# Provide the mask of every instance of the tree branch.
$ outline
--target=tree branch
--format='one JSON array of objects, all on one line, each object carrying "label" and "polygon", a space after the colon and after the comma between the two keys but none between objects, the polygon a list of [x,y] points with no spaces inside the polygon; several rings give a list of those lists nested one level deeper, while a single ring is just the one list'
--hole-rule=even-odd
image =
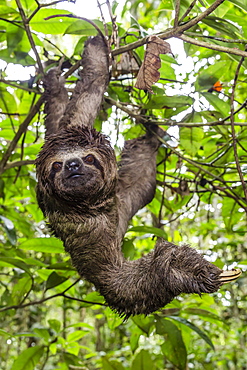
[{"label": "tree branch", "polygon": [[202,41],[197,40],[194,38],[192,38],[183,34],[184,35],[175,35],[175,37],[180,39],[186,42],[196,45],[200,47],[203,47],[221,52],[223,52],[231,54],[238,55],[243,57],[247,57],[247,52],[239,49],[237,48],[231,48],[209,43]]},{"label": "tree branch", "polygon": [[4,167],[4,171],[3,172],[7,170],[12,168],[19,167],[27,165],[33,165],[35,162],[35,160],[20,160],[22,161],[18,161],[12,162],[8,164]]},{"label": "tree branch", "polygon": [[4,172],[5,168],[5,166],[7,162],[15,148],[19,140],[22,135],[26,130],[28,126],[34,117],[39,111],[44,101],[44,95],[42,95],[38,100],[32,107],[28,115],[27,115],[25,119],[19,127],[19,128],[15,136],[4,154],[0,163],[0,175]]},{"label": "tree branch", "polygon": [[43,303],[51,299],[59,297],[63,297],[69,299],[71,299],[84,303],[96,305],[106,306],[106,305],[100,302],[95,302],[79,299],[69,296],[68,297],[65,293],[80,281],[80,279],[77,279],[77,280],[62,292],[50,296],[42,299],[24,304],[18,304],[6,307],[1,308],[0,311],[1,312],[7,311],[11,309],[22,309],[29,306],[38,305]]},{"label": "tree branch", "polygon": [[22,7],[21,2],[20,0],[16,0],[16,3],[18,7],[23,23],[26,33],[30,43],[32,49],[35,55],[37,63],[39,68],[39,72],[42,74],[44,74],[44,72],[43,67],[41,62],[40,57],[36,49],[36,46],[32,36],[32,34],[30,30],[28,20]]},{"label": "tree branch", "polygon": [[[169,29],[163,33],[158,33],[157,36],[158,36],[162,39],[166,39],[177,36],[182,33],[186,30],[194,26],[214,11],[220,4],[224,2],[224,0],[216,0],[210,7],[193,19],[181,26],[176,27],[172,29]],[[112,56],[115,56],[123,53],[137,48],[146,44],[149,37],[150,36],[147,36],[137,41],[127,45],[118,48],[112,51]]]},{"label": "tree branch", "polygon": [[[230,122],[226,122],[230,117],[230,115],[223,119],[224,120],[210,122],[204,123],[206,122],[178,122],[174,120],[170,119],[166,120],[156,120],[152,117],[147,116],[136,113],[131,109],[127,108],[122,102],[115,101],[114,99],[105,96],[104,99],[107,103],[118,108],[129,115],[131,117],[137,120],[138,123],[148,123],[148,122],[159,125],[163,125],[171,127],[175,126],[182,127],[194,127],[217,126],[230,126],[231,124]],[[236,114],[247,105],[247,100],[233,113]],[[247,122],[234,122],[234,126],[247,126]],[[138,110],[142,109],[138,106]]]}]

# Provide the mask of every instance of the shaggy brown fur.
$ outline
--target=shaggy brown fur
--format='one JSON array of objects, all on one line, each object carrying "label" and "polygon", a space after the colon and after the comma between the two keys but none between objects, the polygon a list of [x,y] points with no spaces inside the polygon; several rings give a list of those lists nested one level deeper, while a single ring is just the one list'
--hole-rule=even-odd
[{"label": "shaggy brown fur", "polygon": [[[37,195],[39,204],[55,233],[64,243],[65,249],[71,256],[72,261],[79,274],[95,285],[96,289],[104,296],[107,303],[121,315],[128,316],[142,313],[148,314],[167,304],[176,296],[182,293],[208,293],[215,292],[223,282],[220,277],[222,271],[207,261],[193,249],[186,246],[179,247],[163,240],[158,240],[154,250],[138,260],[133,261],[125,260],[121,251],[122,239],[128,226],[128,222],[137,211],[151,201],[154,195],[156,183],[156,155],[159,145],[158,135],[148,132],[145,136],[125,142],[118,170],[114,152],[105,136],[92,128],[92,120],[98,110],[108,79],[108,62],[105,45],[98,36],[88,43],[94,56],[100,55],[98,66],[94,59],[95,74],[86,78],[88,50],[84,54],[84,69],[82,73],[82,79],[76,89],[76,93],[68,105],[58,104],[59,112],[56,111],[56,99],[61,100],[65,95],[59,75],[56,70],[56,82],[57,94],[49,101],[49,92],[53,91],[48,81],[53,84],[53,78],[46,78],[46,91],[48,101],[46,107],[49,129],[44,146],[37,159],[37,174],[38,178]],[[83,115],[83,109],[78,113],[78,102],[88,101],[88,90],[81,87],[85,79],[88,87],[88,78],[91,78],[90,89],[92,96],[98,96],[95,101],[90,103],[95,113]],[[99,81],[98,76],[104,72],[105,74],[101,79],[101,89],[98,88]],[[68,114],[72,108],[74,120],[68,119]],[[50,128],[53,118],[57,133]],[[64,112],[58,121],[60,111]],[[85,99],[83,91],[87,94]],[[54,69],[51,74],[55,75]]]}]

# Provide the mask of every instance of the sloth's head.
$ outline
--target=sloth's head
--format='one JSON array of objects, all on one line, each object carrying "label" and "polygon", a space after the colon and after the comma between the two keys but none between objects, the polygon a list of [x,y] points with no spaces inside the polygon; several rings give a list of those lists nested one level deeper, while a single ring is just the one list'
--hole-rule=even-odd
[{"label": "sloth's head", "polygon": [[115,154],[109,142],[105,136],[93,129],[76,127],[71,127],[60,131],[56,134],[51,135],[47,138],[43,147],[36,161],[38,182],[37,192],[40,205],[45,214],[46,212],[47,201],[59,203],[63,207],[69,207],[69,205],[96,205],[101,203],[115,192],[117,173],[117,168]]}]

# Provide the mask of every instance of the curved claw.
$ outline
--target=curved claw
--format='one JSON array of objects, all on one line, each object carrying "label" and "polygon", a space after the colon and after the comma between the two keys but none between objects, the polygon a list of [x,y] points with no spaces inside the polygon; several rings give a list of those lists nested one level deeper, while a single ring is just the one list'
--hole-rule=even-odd
[{"label": "curved claw", "polygon": [[235,280],[241,276],[242,272],[240,269],[234,269],[232,270],[227,270],[222,272],[219,276],[219,278],[222,283],[222,284],[230,282]]}]

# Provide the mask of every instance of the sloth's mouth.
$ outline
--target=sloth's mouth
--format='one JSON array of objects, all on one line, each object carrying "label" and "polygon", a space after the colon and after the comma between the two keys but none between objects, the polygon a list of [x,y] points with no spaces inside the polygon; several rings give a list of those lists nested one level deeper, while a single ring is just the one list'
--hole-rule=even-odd
[{"label": "sloth's mouth", "polygon": [[84,175],[85,174],[79,173],[74,173],[70,175],[67,177],[67,179],[72,178],[78,178]]}]

